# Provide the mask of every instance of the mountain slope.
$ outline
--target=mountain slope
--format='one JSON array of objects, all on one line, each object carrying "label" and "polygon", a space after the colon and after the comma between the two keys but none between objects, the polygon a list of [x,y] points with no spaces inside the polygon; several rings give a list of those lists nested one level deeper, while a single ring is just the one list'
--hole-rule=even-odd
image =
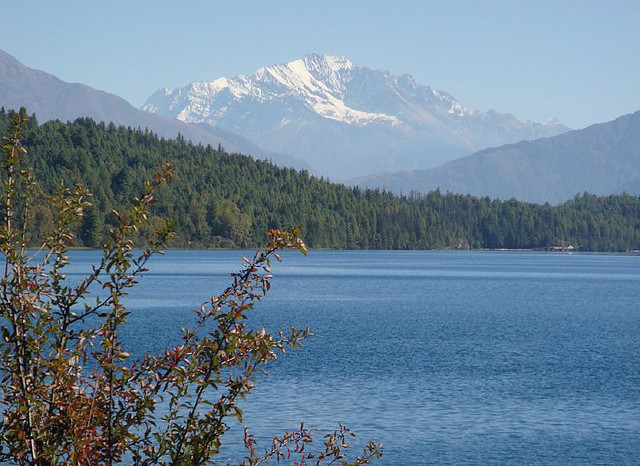
[{"label": "mountain slope", "polygon": [[[127,128],[114,129],[87,118],[80,118],[68,123],[52,121],[39,125],[32,121],[25,129],[23,140],[28,153],[24,161],[31,167],[42,189],[36,190],[33,211],[34,246],[53,226],[49,203],[40,201],[46,194],[55,191],[62,179],[68,187],[80,182],[93,193],[92,204],[76,231],[80,244],[93,247],[102,244],[109,225],[118,222],[111,209],[122,212],[164,162],[173,164],[173,181],[158,191],[152,214],[175,220],[177,247],[255,246],[261,243],[268,228],[300,225],[306,242],[312,247],[349,249],[510,248],[543,248],[570,244],[581,250],[620,251],[640,249],[640,199],[630,196],[581,196],[557,207],[513,201],[495,201],[463,195],[432,192],[424,196],[397,197],[387,192],[353,189],[296,171],[239,155],[231,155],[210,147],[196,146],[179,141],[160,139],[146,131]],[[10,125],[7,113],[0,110],[0,135],[8,134]],[[143,236],[151,231],[142,229]]]},{"label": "mountain slope", "polygon": [[384,187],[395,192],[409,192],[413,190],[426,192],[437,188],[446,191],[507,199],[514,197],[520,200],[557,203],[568,199],[579,193],[608,194],[626,191],[632,193],[638,192],[640,185],[640,111],[606,123],[594,125],[582,130],[568,132],[554,137],[522,142],[482,151],[432,169],[388,174],[352,180],[352,184],[371,187]]},{"label": "mountain slope", "polygon": [[0,105],[8,109],[16,109],[23,107],[36,114],[41,121],[57,119],[62,121],[73,120],[79,117],[90,117],[98,121],[113,122],[118,125],[148,128],[162,137],[174,138],[179,134],[195,143],[210,144],[214,146],[221,144],[229,151],[271,158],[276,162],[294,166],[307,167],[304,163],[261,149],[242,137],[207,126],[197,126],[151,114],[137,109],[120,97],[82,84],[65,82],[48,73],[26,67],[11,55],[0,50]]},{"label": "mountain slope", "polygon": [[359,67],[344,58],[312,54],[288,63],[262,68],[253,75],[196,82],[176,90],[162,89],[152,95],[143,107],[146,111],[188,122],[204,123],[240,134],[262,147],[282,153],[292,154],[307,161],[321,173],[337,179],[389,170],[425,168],[485,147],[563,133],[567,128],[555,122],[547,124],[523,123],[511,115],[490,111],[485,113],[466,108],[447,93],[419,85],[409,75],[395,76],[388,72]]}]

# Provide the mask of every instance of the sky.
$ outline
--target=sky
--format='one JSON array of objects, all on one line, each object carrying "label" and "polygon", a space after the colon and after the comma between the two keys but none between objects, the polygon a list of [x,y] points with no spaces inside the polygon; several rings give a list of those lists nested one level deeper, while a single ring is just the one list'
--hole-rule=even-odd
[{"label": "sky", "polygon": [[451,93],[462,105],[484,111],[492,109],[513,114],[520,119],[544,122],[554,117],[569,127],[580,128],[640,110],[640,1],[611,0],[463,1],[450,0],[430,1],[325,0],[316,3],[302,0],[169,1],[165,0],[51,1],[1,0],[0,48],[30,67],[44,70],[68,82],[78,82],[119,95],[138,107],[158,88],[183,86],[191,82],[254,73],[259,67],[290,61],[312,52],[346,57],[359,66],[387,70],[394,74],[412,74],[418,83]]}]

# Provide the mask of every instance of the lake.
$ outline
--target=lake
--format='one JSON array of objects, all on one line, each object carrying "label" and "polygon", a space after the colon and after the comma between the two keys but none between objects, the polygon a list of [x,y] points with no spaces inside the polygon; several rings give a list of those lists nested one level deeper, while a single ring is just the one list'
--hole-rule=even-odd
[{"label": "lake", "polygon": [[[283,253],[283,263],[274,265],[273,291],[256,306],[254,324],[273,330],[310,326],[315,335],[301,348],[278,359],[244,405],[245,422],[265,449],[271,437],[305,422],[307,426],[325,433],[341,422],[357,433],[356,446],[370,438],[384,444],[384,457],[378,464],[637,464],[640,453],[640,257],[632,255],[575,254],[522,252],[311,251],[307,257],[292,253]],[[227,285],[229,272],[240,269],[245,251],[170,251],[151,260],[151,270],[127,300],[133,313],[124,336],[134,352],[157,351],[177,341],[179,327],[193,321],[191,310]],[[222,459],[236,464],[243,456],[240,446],[242,426],[233,423]],[[73,251],[71,275],[85,269],[98,253],[91,251]]]}]

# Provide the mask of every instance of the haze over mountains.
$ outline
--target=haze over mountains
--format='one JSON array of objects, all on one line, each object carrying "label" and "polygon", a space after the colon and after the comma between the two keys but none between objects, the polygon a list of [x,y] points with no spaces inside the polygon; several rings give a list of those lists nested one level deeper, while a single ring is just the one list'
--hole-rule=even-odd
[{"label": "haze over mountains", "polygon": [[606,123],[599,124],[553,137],[523,142],[485,150],[431,169],[380,175],[352,180],[352,184],[371,187],[384,187],[393,191],[408,193],[412,190],[426,192],[439,188],[446,191],[505,199],[516,198],[524,201],[559,203],[585,191],[594,194],[609,194],[626,192],[630,194],[640,194],[640,111]]},{"label": "haze over mountains", "polygon": [[[361,186],[388,189],[398,193],[427,192],[435,189],[508,199],[513,197],[525,201],[559,203],[585,191],[596,194],[628,193],[640,195],[640,112],[580,130],[565,132],[566,128],[559,124],[522,123],[510,115],[490,111],[485,113],[467,109],[447,93],[419,85],[409,76],[394,76],[387,72],[357,67],[347,59],[313,54],[292,62],[261,69],[253,76],[194,83],[181,89],[158,91],[143,107],[170,118],[137,109],[120,97],[79,84],[66,83],[47,73],[26,67],[9,54],[0,51],[0,106],[16,109],[24,105],[42,121],[52,119],[71,120],[82,116],[132,127],[148,128],[163,137],[172,138],[180,134],[196,143],[222,145],[230,152],[236,151],[262,158],[268,157],[278,164],[311,169],[312,173],[344,180]],[[469,153],[476,147],[485,148],[474,154],[433,167],[438,161]],[[541,139],[501,145],[502,140],[537,139]],[[427,169],[410,170],[417,166],[433,166]]]},{"label": "haze over mountains", "polygon": [[118,125],[147,128],[166,138],[175,138],[180,134],[195,143],[210,144],[214,147],[221,143],[229,152],[238,152],[262,158],[267,157],[279,164],[304,168],[308,168],[305,164],[291,157],[283,156],[263,150],[244,138],[226,131],[206,125],[193,125],[141,111],[116,95],[94,89],[83,84],[65,82],[50,74],[27,67],[10,54],[0,50],[0,105],[8,109],[17,109],[25,106],[30,113],[35,113],[40,122],[56,119],[64,121],[73,120],[79,117],[90,117],[97,121],[113,122]]},{"label": "haze over mountains", "polygon": [[357,66],[345,58],[313,54],[291,62],[262,68],[253,75],[194,82],[176,90],[162,89],[152,95],[142,108],[153,113],[191,123],[203,123],[239,134],[265,149],[294,156],[308,162],[318,173],[337,180],[388,171],[430,167],[486,147],[559,134],[569,129],[554,121],[546,124],[519,121],[511,115],[494,111],[482,112],[467,108],[446,92],[417,84],[410,75],[395,76],[387,72]]}]

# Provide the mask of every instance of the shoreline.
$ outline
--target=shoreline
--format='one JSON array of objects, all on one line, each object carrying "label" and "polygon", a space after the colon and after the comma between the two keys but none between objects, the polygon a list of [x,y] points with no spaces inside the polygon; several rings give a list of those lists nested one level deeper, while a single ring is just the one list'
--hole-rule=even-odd
[{"label": "shoreline", "polygon": [[[370,252],[465,252],[530,252],[541,253],[564,254],[568,255],[577,254],[607,254],[630,255],[640,255],[640,250],[616,251],[580,250],[576,249],[566,250],[543,248],[470,248],[466,249],[450,248],[416,249],[351,249],[329,248],[313,248],[309,247],[308,251],[321,251]],[[174,247],[168,247],[162,251],[254,251],[258,248],[196,248]],[[103,248],[77,247],[69,247],[68,251],[101,251]],[[144,248],[136,247],[135,250],[140,250]],[[28,248],[35,250],[38,248]]]}]

